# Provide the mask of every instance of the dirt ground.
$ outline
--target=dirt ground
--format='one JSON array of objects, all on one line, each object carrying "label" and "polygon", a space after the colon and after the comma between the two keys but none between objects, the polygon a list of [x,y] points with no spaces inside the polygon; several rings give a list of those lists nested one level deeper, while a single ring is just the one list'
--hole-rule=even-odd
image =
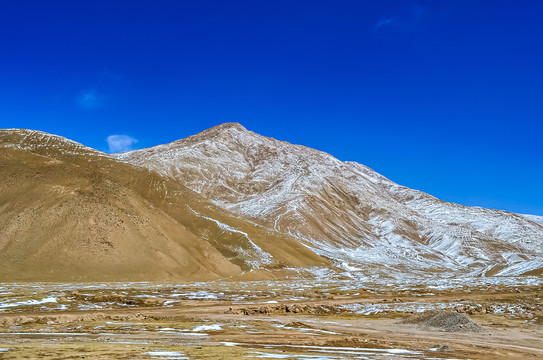
[{"label": "dirt ground", "polygon": [[[372,287],[343,287],[336,284],[318,284],[294,282],[248,282],[242,283],[156,284],[151,283],[109,284],[0,284],[0,359],[294,359],[539,359],[543,357],[543,285],[514,286],[510,285],[461,286],[439,290],[417,286],[401,289]],[[482,327],[481,331],[447,332],[445,327],[428,328],[404,323],[406,318],[432,310],[447,311],[461,314]]]}]

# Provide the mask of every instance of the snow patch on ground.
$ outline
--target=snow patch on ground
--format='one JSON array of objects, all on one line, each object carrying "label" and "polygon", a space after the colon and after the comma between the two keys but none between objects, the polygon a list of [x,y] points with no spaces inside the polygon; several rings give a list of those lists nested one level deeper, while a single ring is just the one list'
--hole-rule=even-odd
[{"label": "snow patch on ground", "polygon": [[199,325],[193,328],[192,330],[193,332],[210,331],[222,331],[222,328],[220,324],[213,324],[211,325]]},{"label": "snow patch on ground", "polygon": [[40,300],[29,300],[10,303],[4,303],[0,304],[0,308],[7,308],[11,307],[28,306],[37,305],[49,303],[55,303],[57,302],[57,298],[53,297],[48,297]]},{"label": "snow patch on ground", "polygon": [[152,356],[152,358],[159,359],[189,359],[189,357],[185,356],[183,353],[175,351],[170,351],[154,350],[156,351],[151,351],[144,353],[144,354]]}]

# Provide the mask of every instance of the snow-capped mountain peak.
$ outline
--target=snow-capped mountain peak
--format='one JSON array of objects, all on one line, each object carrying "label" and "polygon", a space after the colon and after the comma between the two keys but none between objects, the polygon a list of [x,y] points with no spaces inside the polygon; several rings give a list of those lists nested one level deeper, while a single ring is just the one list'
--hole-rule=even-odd
[{"label": "snow-capped mountain peak", "polygon": [[455,276],[459,274],[484,275],[516,275],[541,272],[542,266],[543,225],[534,217],[524,216],[502,211],[466,206],[441,201],[427,194],[398,185],[365,166],[354,162],[343,162],[326,153],[300,145],[295,145],[256,134],[235,123],[226,123],[169,144],[117,155],[121,160],[152,169],[173,178],[207,198],[217,205],[277,233],[293,236],[316,253],[332,259],[350,275],[356,269],[365,274],[382,274],[405,273],[422,275],[443,272]]}]

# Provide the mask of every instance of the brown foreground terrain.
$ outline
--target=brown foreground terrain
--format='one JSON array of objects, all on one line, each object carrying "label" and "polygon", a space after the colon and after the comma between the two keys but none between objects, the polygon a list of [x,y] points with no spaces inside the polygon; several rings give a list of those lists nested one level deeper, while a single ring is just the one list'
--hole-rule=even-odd
[{"label": "brown foreground terrain", "polygon": [[355,285],[348,281],[324,282],[308,281],[224,282],[181,284],[137,283],[73,284],[0,284],[0,359],[248,359],[252,358],[273,359],[536,359],[543,358],[543,285],[537,280],[519,285],[474,283],[469,286],[459,283],[445,286]]}]

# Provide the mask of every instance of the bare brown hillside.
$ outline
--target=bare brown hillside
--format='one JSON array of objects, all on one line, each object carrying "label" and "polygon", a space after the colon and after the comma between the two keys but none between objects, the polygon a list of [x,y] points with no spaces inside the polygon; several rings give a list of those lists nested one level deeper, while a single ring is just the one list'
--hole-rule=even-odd
[{"label": "bare brown hillside", "polygon": [[0,281],[39,280],[65,281],[207,280],[242,275],[256,269],[251,276],[260,277],[271,276],[269,270],[285,267],[321,265],[327,262],[287,236],[269,235],[257,226],[235,219],[226,212],[209,203],[199,195],[181,185],[153,171],[120,162],[105,154],[60,137],[28,130],[0,130]]}]

